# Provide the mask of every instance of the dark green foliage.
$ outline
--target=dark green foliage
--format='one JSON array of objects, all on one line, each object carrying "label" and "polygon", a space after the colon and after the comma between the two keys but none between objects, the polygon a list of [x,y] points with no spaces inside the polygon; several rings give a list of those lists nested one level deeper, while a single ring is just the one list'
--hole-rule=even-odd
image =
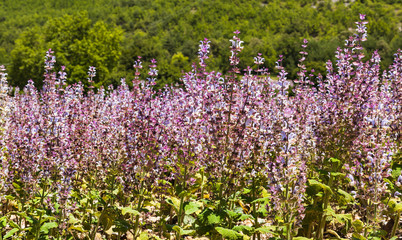
[{"label": "dark green foliage", "polygon": [[35,76],[34,82],[39,86],[41,83],[41,77],[44,70],[43,63],[44,54],[50,47],[55,53],[58,66],[64,65],[67,66],[68,80],[69,84],[75,83],[81,81],[85,84],[89,65],[96,66],[97,70],[97,76],[94,80],[98,85],[102,84],[112,69],[117,65],[120,55],[120,44],[123,31],[119,28],[112,29],[100,20],[93,25],[86,12],[82,12],[74,15],[66,15],[62,17],[50,19],[43,28],[36,27],[28,29],[22,33],[11,53],[11,59],[12,63],[10,71],[11,82],[15,85],[23,87],[29,78]]},{"label": "dark green foliage", "polygon": [[[402,45],[401,20],[401,1],[377,0],[358,1],[302,0],[279,0],[225,1],[201,0],[192,1],[156,0],[112,0],[51,0],[44,3],[32,0],[22,1],[2,0],[0,4],[0,64],[5,64],[10,71],[10,82],[14,85],[23,86],[31,77],[37,83],[41,81],[39,72],[43,70],[43,58],[47,49],[53,48],[59,65],[66,65],[70,83],[80,81],[86,81],[86,73],[89,65],[97,67],[98,75],[95,80],[100,85],[118,84],[120,78],[125,77],[129,83],[133,77],[132,65],[137,56],[142,56],[144,61],[143,75],[147,73],[149,60],[154,58],[158,61],[159,77],[158,88],[168,84],[180,82],[180,69],[187,71],[193,62],[197,61],[197,43],[205,37],[211,40],[211,55],[208,61],[225,73],[228,69],[228,44],[234,30],[239,29],[246,47],[242,53],[240,65],[241,69],[253,64],[253,58],[259,51],[266,60],[266,66],[272,71],[279,54],[284,55],[284,65],[290,72],[289,78],[294,79],[296,76],[301,40],[308,37],[310,43],[307,67],[322,72],[325,66],[319,63],[331,58],[337,46],[342,45],[351,32],[345,29],[354,29],[355,16],[359,13],[367,13],[369,41],[364,44],[369,53],[378,48],[383,59],[382,66],[388,66],[392,60],[392,54]],[[119,42],[123,36],[120,55]],[[120,26],[113,31],[109,26]],[[81,10],[88,12],[78,14]]]}]

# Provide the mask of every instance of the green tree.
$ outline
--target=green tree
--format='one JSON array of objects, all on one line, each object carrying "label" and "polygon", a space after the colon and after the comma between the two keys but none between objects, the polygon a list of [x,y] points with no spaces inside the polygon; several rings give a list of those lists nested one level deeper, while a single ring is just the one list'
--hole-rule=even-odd
[{"label": "green tree", "polygon": [[55,53],[57,62],[57,66],[65,65],[68,75],[68,83],[72,84],[80,81],[87,85],[87,71],[89,66],[95,66],[97,70],[97,75],[94,79],[97,86],[102,85],[108,75],[117,64],[121,54],[120,48],[120,44],[122,40],[123,32],[120,28],[111,28],[101,21],[92,24],[85,11],[75,15],[66,15],[60,18],[50,19],[46,24],[42,30],[35,28],[25,31],[16,42],[16,45],[11,54],[12,64],[10,75],[12,84],[22,87],[26,84],[27,80],[31,78],[40,86],[43,69],[43,59],[46,49],[51,48]]}]

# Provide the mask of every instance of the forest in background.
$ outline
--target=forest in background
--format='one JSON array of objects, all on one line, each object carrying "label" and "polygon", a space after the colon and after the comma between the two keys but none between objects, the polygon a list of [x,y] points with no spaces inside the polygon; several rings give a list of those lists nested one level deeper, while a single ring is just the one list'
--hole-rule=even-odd
[{"label": "forest in background", "polygon": [[180,82],[181,70],[189,71],[192,63],[196,61],[199,41],[207,37],[211,42],[210,64],[224,73],[228,70],[228,42],[234,30],[240,30],[245,49],[240,55],[241,61],[239,66],[243,69],[253,64],[253,57],[260,53],[266,60],[266,66],[272,73],[279,55],[284,55],[284,66],[289,72],[289,78],[294,79],[298,70],[297,66],[302,38],[308,38],[310,43],[307,69],[314,69],[321,73],[325,72],[325,62],[329,59],[333,59],[337,46],[343,46],[346,38],[352,34],[355,16],[359,13],[367,13],[369,39],[364,45],[369,54],[377,49],[383,58],[382,65],[383,70],[392,63],[393,55],[402,45],[402,0],[396,0],[338,1],[324,0],[253,0],[247,1],[179,0],[51,0],[47,1],[27,0],[2,0],[0,4],[0,65],[4,64],[8,70],[10,84],[22,88],[30,78],[40,87],[42,81],[44,54],[50,48],[55,51],[58,66],[65,65],[69,84],[81,81],[86,84],[88,66],[96,66],[98,74],[94,80],[97,86],[117,85],[123,77],[129,83],[134,77],[133,62],[141,55],[146,69],[149,60],[156,58],[159,72],[157,87]]}]

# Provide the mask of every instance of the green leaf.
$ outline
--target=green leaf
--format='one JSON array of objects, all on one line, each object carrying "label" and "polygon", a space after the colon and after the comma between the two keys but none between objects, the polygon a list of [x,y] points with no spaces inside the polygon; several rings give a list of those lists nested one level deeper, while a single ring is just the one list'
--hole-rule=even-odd
[{"label": "green leaf", "polygon": [[329,192],[331,194],[333,193],[331,189],[328,185],[321,183],[313,179],[310,179],[308,180],[311,187],[312,186],[318,187],[322,189],[326,192]]},{"label": "green leaf", "polygon": [[391,211],[396,212],[401,212],[402,210],[402,202],[399,202],[399,199],[393,198],[388,201],[388,207],[389,207]]},{"label": "green leaf", "polygon": [[371,232],[369,236],[371,240],[380,240],[385,238],[388,234],[388,232],[384,230],[376,230],[372,232],[372,234]]},{"label": "green leaf", "polygon": [[141,214],[136,210],[131,207],[123,207],[121,208],[120,209],[122,213],[122,215],[126,215],[127,213],[133,216],[136,216]]},{"label": "green leaf", "polygon": [[363,230],[364,226],[363,222],[360,220],[358,219],[354,221],[353,220],[352,225],[357,232],[361,232]]},{"label": "green leaf", "polygon": [[242,221],[249,219],[254,219],[252,215],[246,214],[241,214],[240,218],[238,219],[241,221]]},{"label": "green leaf", "polygon": [[299,237],[294,237],[293,240],[313,240],[313,238]]},{"label": "green leaf", "polygon": [[225,211],[228,215],[230,218],[235,219],[239,217],[239,215],[240,217],[242,213],[241,212],[237,212],[229,210],[225,210]]},{"label": "green leaf", "polygon": [[233,230],[220,227],[216,227],[215,229],[218,233],[222,235],[223,238],[229,240],[233,240],[242,239],[243,237],[243,235]]},{"label": "green leaf", "polygon": [[99,220],[101,225],[105,231],[109,230],[111,226],[112,226],[114,222],[117,217],[113,209],[112,208],[108,208],[104,210],[100,216]]},{"label": "green leaf", "polygon": [[176,227],[175,225],[172,229],[177,232],[180,233],[181,236],[188,235],[193,235],[195,232],[195,230],[185,230],[181,228],[182,227],[176,225]]},{"label": "green leaf", "polygon": [[149,238],[148,233],[145,231],[141,232],[141,233],[139,237],[139,240],[148,240]]},{"label": "green leaf", "polygon": [[19,231],[19,229],[18,228],[14,228],[12,229],[8,232],[7,233],[3,238],[4,239],[6,239],[10,237],[15,233]]},{"label": "green leaf", "polygon": [[10,221],[8,222],[11,227],[21,229],[21,227],[12,220],[8,220]]},{"label": "green leaf", "polygon": [[27,212],[19,212],[16,214],[22,217],[27,221],[33,225],[35,225],[38,221],[38,220],[31,216],[29,216],[25,213]]},{"label": "green leaf", "polygon": [[7,218],[4,216],[0,218],[0,228],[4,228],[7,224]]},{"label": "green leaf", "polygon": [[5,198],[9,200],[13,200],[16,198],[14,196],[10,195],[6,195]]},{"label": "green leaf", "polygon": [[48,221],[52,221],[56,220],[56,218],[52,216],[47,215],[43,215],[40,223],[42,224],[43,223]]},{"label": "green leaf", "polygon": [[173,207],[174,207],[174,208],[177,214],[179,211],[180,205],[180,201],[179,199],[174,197],[171,197],[166,199],[166,203],[167,203]]},{"label": "green leaf", "polygon": [[189,215],[200,211],[201,204],[200,204],[196,202],[190,202],[188,203],[184,206],[185,214]]},{"label": "green leaf", "polygon": [[352,238],[352,240],[366,240],[366,238],[357,233],[353,233]]},{"label": "green leaf", "polygon": [[246,195],[247,194],[251,192],[251,189],[245,188],[244,187],[242,194]]},{"label": "green leaf", "polygon": [[75,218],[71,213],[69,216],[69,218],[68,223],[71,224],[75,224],[81,221],[79,221],[79,220]]},{"label": "green leaf", "polygon": [[183,219],[183,223],[186,225],[192,225],[196,220],[197,219],[190,215],[185,215]]},{"label": "green leaf", "polygon": [[59,225],[55,222],[47,222],[43,224],[40,228],[40,232],[42,232],[46,234],[48,234],[50,229],[55,228]]},{"label": "green leaf", "polygon": [[276,227],[274,226],[265,226],[263,227],[258,228],[254,231],[259,232],[265,234],[271,234],[275,236],[279,235],[274,231],[276,231]]},{"label": "green leaf", "polygon": [[187,197],[191,195],[191,192],[189,191],[184,190],[180,192],[178,196],[178,197],[182,198],[183,196],[183,198]]},{"label": "green leaf", "polygon": [[347,175],[345,173],[337,172],[331,172],[331,176],[336,177],[342,176],[340,177],[344,177]]},{"label": "green leaf", "polygon": [[343,189],[338,189],[337,192],[345,203],[350,203],[354,202],[354,200],[353,196],[348,193],[347,192],[342,190]]},{"label": "green leaf", "polygon": [[351,222],[352,220],[352,215],[350,214],[335,214],[334,216],[338,223],[346,224],[347,222]]},{"label": "green leaf", "polygon": [[396,204],[394,208],[394,211],[397,212],[401,212],[402,210],[402,202],[401,202],[397,204]]},{"label": "green leaf", "polygon": [[271,198],[269,197],[262,197],[264,198],[260,198],[256,199],[250,203],[268,203],[269,202]]},{"label": "green leaf", "polygon": [[76,225],[69,227],[69,230],[76,230],[82,233],[87,232],[80,223],[79,225]]},{"label": "green leaf", "polygon": [[124,233],[128,232],[132,227],[130,223],[123,219],[116,219],[114,222],[115,228],[114,226],[113,231],[117,232]]},{"label": "green leaf", "polygon": [[209,216],[208,214],[207,220],[208,224],[216,224],[220,223],[221,219],[220,220],[220,216],[214,214],[210,214]]},{"label": "green leaf", "polygon": [[247,235],[249,235],[253,232],[254,228],[250,226],[243,225],[239,225],[239,226],[232,227],[234,228],[231,230],[235,230],[237,232],[242,232]]},{"label": "green leaf", "polygon": [[21,186],[14,182],[12,184],[16,190],[16,191],[20,191],[22,189]]}]

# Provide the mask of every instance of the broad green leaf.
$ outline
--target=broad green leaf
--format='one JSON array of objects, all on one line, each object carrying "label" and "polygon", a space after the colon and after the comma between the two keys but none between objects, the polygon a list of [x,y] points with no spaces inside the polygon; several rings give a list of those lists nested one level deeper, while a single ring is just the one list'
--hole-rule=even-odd
[{"label": "broad green leaf", "polygon": [[188,203],[184,206],[185,214],[189,215],[200,211],[201,204],[200,204],[196,202],[190,202]]},{"label": "broad green leaf", "polygon": [[19,212],[16,214],[24,218],[25,220],[34,225],[35,224],[39,221],[31,216],[29,216],[24,212]]},{"label": "broad green leaf", "polygon": [[75,218],[71,213],[69,216],[69,218],[68,223],[71,224],[75,224],[81,221],[79,221],[79,220]]},{"label": "broad green leaf", "polygon": [[0,228],[4,228],[7,224],[7,218],[4,216],[0,218]]},{"label": "broad green leaf", "polygon": [[342,164],[340,160],[335,158],[330,158],[329,161],[333,163],[338,165]]},{"label": "broad green leaf", "polygon": [[43,224],[40,228],[40,232],[42,232],[46,234],[48,234],[50,229],[55,228],[59,225],[55,222],[47,222]]},{"label": "broad green leaf", "polygon": [[56,218],[52,216],[46,215],[44,215],[44,217],[43,215],[40,223],[43,223],[48,221],[52,221],[56,220]]},{"label": "broad green leaf", "polygon": [[325,192],[329,192],[331,194],[333,193],[331,189],[328,185],[321,183],[313,179],[309,179],[308,181],[309,181],[310,186],[317,186],[324,190]]},{"label": "broad green leaf", "polygon": [[17,191],[20,191],[21,190],[21,186],[18,184],[14,182],[12,184]]},{"label": "broad green leaf", "polygon": [[366,238],[357,233],[353,233],[352,238],[352,240],[366,240]]},{"label": "broad green leaf", "polygon": [[245,188],[244,187],[242,194],[247,194],[251,192],[251,189]]},{"label": "broad green leaf", "polygon": [[388,207],[394,212],[401,212],[402,210],[402,202],[399,202],[399,199],[398,199],[393,198],[388,201]]},{"label": "broad green leaf", "polygon": [[270,201],[270,197],[262,197],[264,198],[259,198],[251,202],[254,203],[266,203]]},{"label": "broad green leaf", "polygon": [[396,212],[401,212],[402,210],[402,202],[401,202],[397,204],[396,203],[394,210]]},{"label": "broad green leaf", "polygon": [[370,240],[381,240],[385,238],[388,234],[388,232],[384,230],[376,230],[369,234]]},{"label": "broad green leaf", "polygon": [[331,176],[335,177],[339,177],[340,176],[344,177],[347,175],[345,173],[337,172],[331,172]]},{"label": "broad green leaf", "polygon": [[83,227],[82,225],[76,225],[69,227],[69,230],[76,230],[82,233],[87,232]]},{"label": "broad green leaf", "polygon": [[357,232],[361,232],[363,230],[364,226],[363,222],[362,221],[358,219],[359,220],[356,220],[352,222],[352,225]]},{"label": "broad green leaf", "polygon": [[4,239],[6,239],[10,237],[15,233],[19,231],[19,229],[18,228],[14,228],[12,229],[8,232],[7,233],[3,238]]},{"label": "broad green leaf", "polygon": [[128,232],[132,227],[132,225],[130,223],[123,219],[116,219],[114,222],[115,228],[114,226],[113,231],[117,232],[124,233]]},{"label": "broad green leaf", "polygon": [[190,215],[185,215],[183,219],[183,223],[186,225],[192,225],[196,220],[197,219]]},{"label": "broad green leaf", "polygon": [[149,238],[148,233],[146,231],[142,231],[144,232],[141,232],[140,236],[137,238],[140,240],[148,240]]},{"label": "broad green leaf", "polygon": [[14,196],[10,195],[6,195],[5,198],[9,200],[13,200],[16,198]]},{"label": "broad green leaf", "polygon": [[214,214],[210,214],[209,216],[208,214],[207,220],[208,224],[216,224],[220,223],[221,219],[220,216]]},{"label": "broad green leaf", "polygon": [[21,227],[12,220],[8,220],[10,221],[8,222],[11,227],[21,229]]},{"label": "broad green leaf", "polygon": [[[190,196],[191,194],[191,192],[186,190],[184,190],[180,192],[178,196],[180,198],[185,197],[183,198]],[[179,202],[180,204],[180,201]]]},{"label": "broad green leaf", "polygon": [[171,197],[166,199],[166,203],[167,203],[173,207],[174,207],[174,208],[177,214],[179,212],[180,204],[180,200],[178,198],[174,197]]},{"label": "broad green leaf", "polygon": [[242,239],[243,237],[243,235],[233,230],[220,227],[216,227],[215,230],[220,234],[221,234],[224,239],[229,240],[233,240]]},{"label": "broad green leaf", "polygon": [[120,208],[120,209],[122,213],[122,215],[126,215],[127,213],[131,215],[136,216],[140,214],[139,212],[131,207],[124,207]]},{"label": "broad green leaf", "polygon": [[179,235],[193,235],[195,232],[195,230],[185,230],[181,228],[182,227],[176,225],[176,227],[175,225],[172,229],[177,232],[181,234]]},{"label": "broad green leaf", "polygon": [[228,215],[229,217],[234,219],[235,218],[239,217],[241,215],[241,211],[239,214],[239,212],[235,212],[230,210],[225,210],[225,211]]},{"label": "broad green leaf", "polygon": [[352,220],[352,215],[350,214],[335,214],[334,216],[336,220],[340,223],[346,224],[345,223],[353,221]]},{"label": "broad green leaf", "polygon": [[113,224],[116,218],[116,215],[113,209],[112,208],[108,208],[104,210],[100,216],[99,220],[101,225],[106,232]]},{"label": "broad green leaf", "polygon": [[353,196],[348,193],[347,192],[342,190],[343,189],[338,189],[337,192],[342,198],[345,202],[346,203],[350,203],[354,202],[354,200]]},{"label": "broad green leaf", "polygon": [[279,235],[274,231],[276,231],[276,227],[274,226],[263,226],[265,227],[261,227],[254,230],[257,232],[259,232],[264,234],[268,234]]},{"label": "broad green leaf", "polygon": [[251,215],[247,214],[241,214],[240,218],[238,219],[242,221],[249,219],[253,219],[255,218]]},{"label": "broad green leaf", "polygon": [[231,230],[235,230],[237,232],[243,232],[243,233],[248,235],[253,232],[254,228],[250,226],[243,225],[239,225],[239,226],[232,227],[234,228]]}]

